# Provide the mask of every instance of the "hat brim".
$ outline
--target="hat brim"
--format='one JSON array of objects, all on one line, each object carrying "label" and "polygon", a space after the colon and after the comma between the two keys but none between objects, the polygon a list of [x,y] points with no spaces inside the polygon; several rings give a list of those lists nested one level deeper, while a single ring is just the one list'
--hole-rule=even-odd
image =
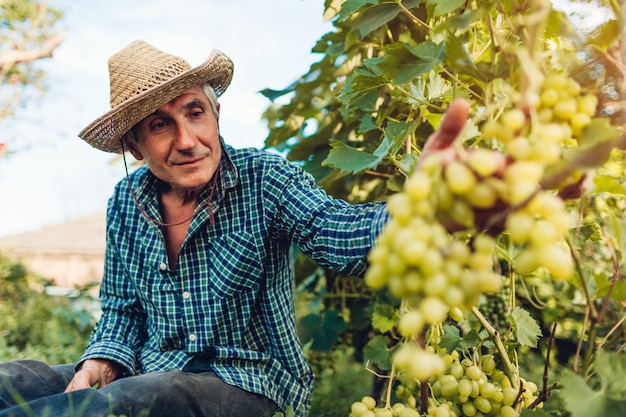
[{"label": "hat brim", "polygon": [[136,95],[113,108],[102,116],[95,120],[80,132],[78,136],[95,148],[112,153],[122,153],[123,149],[120,140],[132,127],[151,114],[164,104],[169,102],[194,86],[209,82],[213,87],[218,97],[226,90],[232,79],[234,66],[230,58],[218,50],[214,50],[206,61],[200,65],[182,73],[177,76],[141,93]]}]

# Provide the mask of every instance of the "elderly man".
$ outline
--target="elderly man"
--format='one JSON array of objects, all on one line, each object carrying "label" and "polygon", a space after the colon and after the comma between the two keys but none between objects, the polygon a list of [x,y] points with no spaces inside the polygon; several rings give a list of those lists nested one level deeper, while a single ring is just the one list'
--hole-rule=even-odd
[{"label": "elderly man", "polygon": [[[305,171],[276,155],[253,149],[235,149],[225,144],[219,132],[219,96],[227,89],[233,74],[233,62],[224,54],[215,50],[207,61],[193,69],[185,60],[161,51],[139,40],[109,58],[111,110],[84,129],[78,136],[102,151],[122,153],[126,150],[146,164],[119,183],[108,203],[105,271],[101,286],[102,317],[93,331],[89,344],[76,366],[53,366],[29,360],[0,365],[0,416],[42,415],[131,416],[264,416],[293,407],[297,416],[308,415],[313,379],[296,334],[293,300],[294,282],[293,245],[319,263],[347,275],[363,276],[367,266],[366,255],[388,218],[384,204],[351,205],[328,196]],[[455,102],[443,122],[441,130],[430,138],[425,152],[445,151],[465,123],[468,110],[465,103]]]}]

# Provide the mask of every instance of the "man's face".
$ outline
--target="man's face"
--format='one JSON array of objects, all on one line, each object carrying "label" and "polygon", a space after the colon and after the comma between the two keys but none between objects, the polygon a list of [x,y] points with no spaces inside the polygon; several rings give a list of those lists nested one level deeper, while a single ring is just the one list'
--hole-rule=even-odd
[{"label": "man's face", "polygon": [[218,121],[214,113],[210,102],[200,85],[195,86],[163,106],[135,126],[134,131],[137,141],[129,144],[131,152],[137,160],[144,160],[153,174],[177,191],[199,191],[207,185],[218,168],[222,152],[218,129]]}]

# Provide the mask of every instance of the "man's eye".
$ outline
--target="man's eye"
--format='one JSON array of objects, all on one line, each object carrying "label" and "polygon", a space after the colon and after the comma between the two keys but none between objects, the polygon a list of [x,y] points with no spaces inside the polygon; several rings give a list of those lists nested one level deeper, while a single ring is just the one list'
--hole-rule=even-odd
[{"label": "man's eye", "polygon": [[162,128],[166,125],[164,121],[156,121],[158,122],[153,122],[151,125],[151,129],[153,130],[157,130]]},{"label": "man's eye", "polygon": [[192,117],[198,117],[202,116],[204,112],[202,111],[204,110],[196,110],[191,112]]}]

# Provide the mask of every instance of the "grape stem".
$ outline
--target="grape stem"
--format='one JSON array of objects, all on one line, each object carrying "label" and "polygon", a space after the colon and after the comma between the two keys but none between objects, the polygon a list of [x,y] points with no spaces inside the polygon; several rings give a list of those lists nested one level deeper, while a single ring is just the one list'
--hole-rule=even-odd
[{"label": "grape stem", "polygon": [[548,377],[550,358],[551,351],[553,344],[554,339],[557,326],[557,323],[555,322],[552,327],[546,353],[546,358],[544,366],[544,371],[542,379],[542,388],[537,397],[533,402],[528,408],[533,409],[537,407],[541,403],[546,401],[550,396],[551,390],[555,387],[548,388]]},{"label": "grape stem", "polygon": [[476,306],[472,306],[471,311],[481,324],[494,340],[497,349],[500,354],[505,366],[505,372],[509,378],[511,383],[514,388],[518,389],[519,385],[518,377],[515,368],[511,362],[505,347],[504,346],[500,337],[500,333],[495,329],[483,315]]}]

